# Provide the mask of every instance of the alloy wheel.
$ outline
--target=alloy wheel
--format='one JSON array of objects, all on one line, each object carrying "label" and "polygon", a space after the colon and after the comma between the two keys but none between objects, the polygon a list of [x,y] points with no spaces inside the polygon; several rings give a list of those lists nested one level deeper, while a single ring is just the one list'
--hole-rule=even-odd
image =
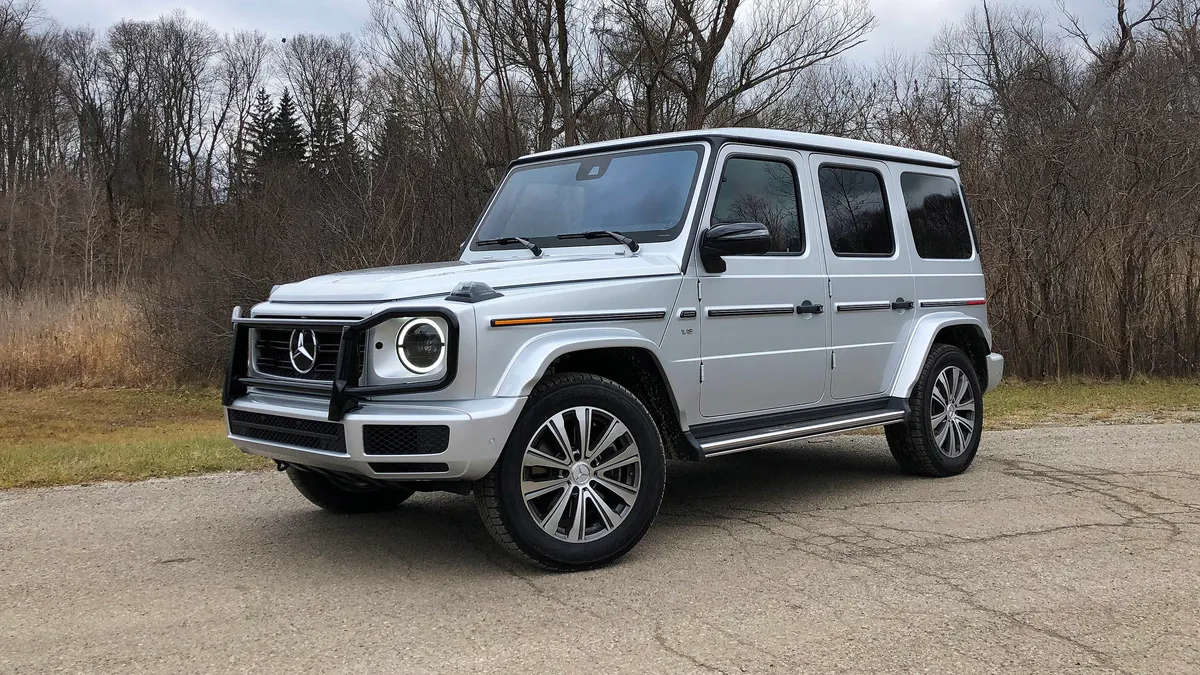
[{"label": "alloy wheel", "polygon": [[967,451],[973,439],[975,432],[976,410],[974,392],[970,380],[964,371],[956,366],[950,366],[941,371],[937,377],[931,395],[931,425],[936,443],[941,453],[949,458],[957,458]]},{"label": "alloy wheel", "polygon": [[629,516],[638,497],[642,476],[639,449],[626,424],[610,412],[596,407],[580,406],[558,412],[545,421],[533,435],[522,457],[521,490],[523,500],[532,518],[543,531],[560,540],[572,543],[596,541],[613,532]]}]

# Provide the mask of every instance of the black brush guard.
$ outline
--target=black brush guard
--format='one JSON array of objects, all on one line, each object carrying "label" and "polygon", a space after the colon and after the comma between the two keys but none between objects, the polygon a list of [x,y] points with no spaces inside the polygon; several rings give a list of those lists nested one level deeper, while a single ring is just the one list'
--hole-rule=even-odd
[{"label": "black brush guard", "polygon": [[[334,319],[243,317],[239,306],[233,313],[233,344],[222,393],[222,404],[227,406],[246,394],[250,387],[272,391],[329,397],[328,420],[335,422],[341,421],[346,414],[360,407],[362,400],[368,397],[437,390],[446,387],[456,375],[459,328],[455,314],[443,308],[401,308],[389,309],[356,322]],[[446,373],[438,380],[382,385],[361,385],[359,355],[356,345],[362,342],[371,328],[392,319],[431,316],[443,318],[448,325]],[[333,382],[290,380],[250,376],[250,328],[328,329],[342,328]]]}]

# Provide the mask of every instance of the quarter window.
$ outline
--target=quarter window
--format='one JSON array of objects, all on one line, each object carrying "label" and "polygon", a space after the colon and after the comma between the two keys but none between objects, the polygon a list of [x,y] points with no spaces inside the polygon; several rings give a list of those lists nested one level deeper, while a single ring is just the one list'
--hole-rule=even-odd
[{"label": "quarter window", "polygon": [[819,181],[832,251],[839,256],[891,256],[895,250],[894,236],[880,174],[868,170],[826,166],[819,169]]},{"label": "quarter window", "polygon": [[969,259],[972,255],[972,243],[970,230],[957,182],[948,177],[911,173],[904,173],[900,179],[910,225],[918,255],[924,259]]},{"label": "quarter window", "polygon": [[773,242],[770,253],[800,254],[805,249],[800,221],[796,174],[790,163],[780,161],[735,157],[725,163],[712,217],[712,224],[750,222],[762,223],[771,233]]}]

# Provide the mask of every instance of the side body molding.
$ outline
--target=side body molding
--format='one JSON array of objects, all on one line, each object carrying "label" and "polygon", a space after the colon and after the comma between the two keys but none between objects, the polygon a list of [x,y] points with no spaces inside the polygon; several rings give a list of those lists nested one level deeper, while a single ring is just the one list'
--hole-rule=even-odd
[{"label": "side body molding", "polygon": [[[563,354],[585,350],[611,348],[640,348],[649,351],[661,366],[663,362],[658,344],[630,328],[594,327],[553,331],[535,336],[521,346],[505,370],[492,395],[496,397],[519,397],[528,396],[552,362]],[[672,383],[667,381],[666,386],[671,389]]]},{"label": "side body molding", "polygon": [[928,354],[938,333],[944,328],[959,325],[972,326],[990,347],[991,335],[984,322],[980,319],[965,313],[956,311],[943,311],[928,314],[920,318],[913,331],[903,354],[900,366],[889,396],[904,399],[908,398],[921,372]]}]

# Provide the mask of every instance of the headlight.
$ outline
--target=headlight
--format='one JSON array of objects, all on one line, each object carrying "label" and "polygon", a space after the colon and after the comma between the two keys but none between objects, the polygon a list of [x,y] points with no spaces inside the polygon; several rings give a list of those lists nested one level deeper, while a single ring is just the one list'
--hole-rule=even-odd
[{"label": "headlight", "polygon": [[398,333],[396,345],[397,354],[401,362],[407,369],[416,374],[426,374],[438,369],[445,361],[447,350],[446,336],[444,330],[433,319],[417,318],[406,323]]}]

